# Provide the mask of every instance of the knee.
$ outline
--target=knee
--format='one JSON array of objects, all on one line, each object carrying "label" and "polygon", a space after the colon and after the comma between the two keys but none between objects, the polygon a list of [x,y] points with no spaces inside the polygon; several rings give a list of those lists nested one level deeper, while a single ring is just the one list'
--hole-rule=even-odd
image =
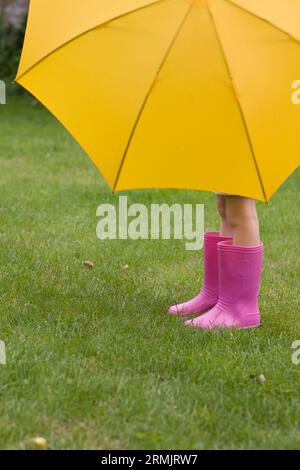
[{"label": "knee", "polygon": [[231,207],[226,207],[226,218],[228,223],[233,230],[239,228],[241,228],[255,225],[258,226],[258,219],[257,214],[255,208],[249,207],[242,207],[237,208]]}]

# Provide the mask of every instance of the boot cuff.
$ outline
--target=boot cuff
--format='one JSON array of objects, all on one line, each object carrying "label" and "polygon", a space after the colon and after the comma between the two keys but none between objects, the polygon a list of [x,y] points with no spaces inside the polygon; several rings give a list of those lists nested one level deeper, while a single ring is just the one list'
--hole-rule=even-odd
[{"label": "boot cuff", "polygon": [[232,240],[232,237],[226,236],[221,236],[219,231],[208,231],[204,233],[204,239],[207,240],[211,240],[216,241],[216,238],[219,242],[224,241],[228,241]]},{"label": "boot cuff", "polygon": [[238,253],[253,253],[253,254],[262,252],[263,250],[263,244],[261,241],[258,246],[248,246],[250,247],[233,245],[233,241],[232,240],[228,240],[226,241],[220,241],[218,244],[218,250],[221,251],[231,252]]}]

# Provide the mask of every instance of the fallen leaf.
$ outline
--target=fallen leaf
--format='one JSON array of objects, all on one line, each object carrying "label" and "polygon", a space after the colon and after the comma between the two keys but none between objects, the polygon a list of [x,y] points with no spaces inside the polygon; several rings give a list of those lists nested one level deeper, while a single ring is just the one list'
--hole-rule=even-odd
[{"label": "fallen leaf", "polygon": [[83,261],[85,262],[83,263],[86,268],[91,269],[94,267],[94,263],[92,261],[86,260],[87,261]]},{"label": "fallen leaf", "polygon": [[265,383],[266,380],[264,375],[262,374],[260,374],[259,376],[258,374],[257,381],[262,384]]},{"label": "fallen leaf", "polygon": [[47,448],[47,440],[43,437],[37,437],[33,439],[32,442],[37,449],[44,450]]},{"label": "fallen leaf", "polygon": [[260,383],[262,384],[265,383],[266,379],[264,375],[262,374],[251,374],[249,377],[250,379],[255,380]]}]

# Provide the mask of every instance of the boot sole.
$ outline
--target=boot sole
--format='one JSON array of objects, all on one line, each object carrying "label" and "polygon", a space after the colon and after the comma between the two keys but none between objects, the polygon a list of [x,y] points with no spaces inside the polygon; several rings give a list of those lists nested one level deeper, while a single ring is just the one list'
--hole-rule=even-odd
[{"label": "boot sole", "polygon": [[187,319],[195,318],[198,316],[202,315],[206,313],[214,307],[214,305],[204,310],[197,312],[195,312],[187,314],[179,313],[181,312],[175,313],[169,313],[167,310],[167,314],[174,317],[178,317],[189,320]]}]

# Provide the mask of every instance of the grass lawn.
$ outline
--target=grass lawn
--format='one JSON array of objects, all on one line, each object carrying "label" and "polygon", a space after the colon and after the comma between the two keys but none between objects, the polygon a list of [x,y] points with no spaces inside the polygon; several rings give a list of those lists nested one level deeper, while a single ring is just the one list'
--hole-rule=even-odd
[{"label": "grass lawn", "polygon": [[[79,448],[148,449],[300,448],[300,366],[291,364],[292,342],[300,338],[299,319],[300,308],[299,203],[300,170],[296,172],[267,206],[259,204],[262,238],[265,243],[265,263],[261,295],[262,327],[254,331],[204,332],[184,328],[181,319],[168,317],[164,311],[169,304],[191,297],[198,290],[202,273],[202,254],[184,250],[184,241],[99,241],[96,236],[96,208],[102,202],[118,203],[118,195],[113,195],[83,152],[56,120],[30,97],[8,96],[8,105],[0,107],[0,267],[0,339],[6,342],[7,366],[0,366],[0,449],[28,449],[34,436],[40,435],[46,438],[51,449]],[[207,230],[216,229],[217,220],[213,194],[191,191],[154,191],[127,192],[129,203],[205,203]],[[257,373],[265,374],[266,381],[263,385],[248,377]],[[94,269],[83,268],[83,260],[94,261]]]}]

